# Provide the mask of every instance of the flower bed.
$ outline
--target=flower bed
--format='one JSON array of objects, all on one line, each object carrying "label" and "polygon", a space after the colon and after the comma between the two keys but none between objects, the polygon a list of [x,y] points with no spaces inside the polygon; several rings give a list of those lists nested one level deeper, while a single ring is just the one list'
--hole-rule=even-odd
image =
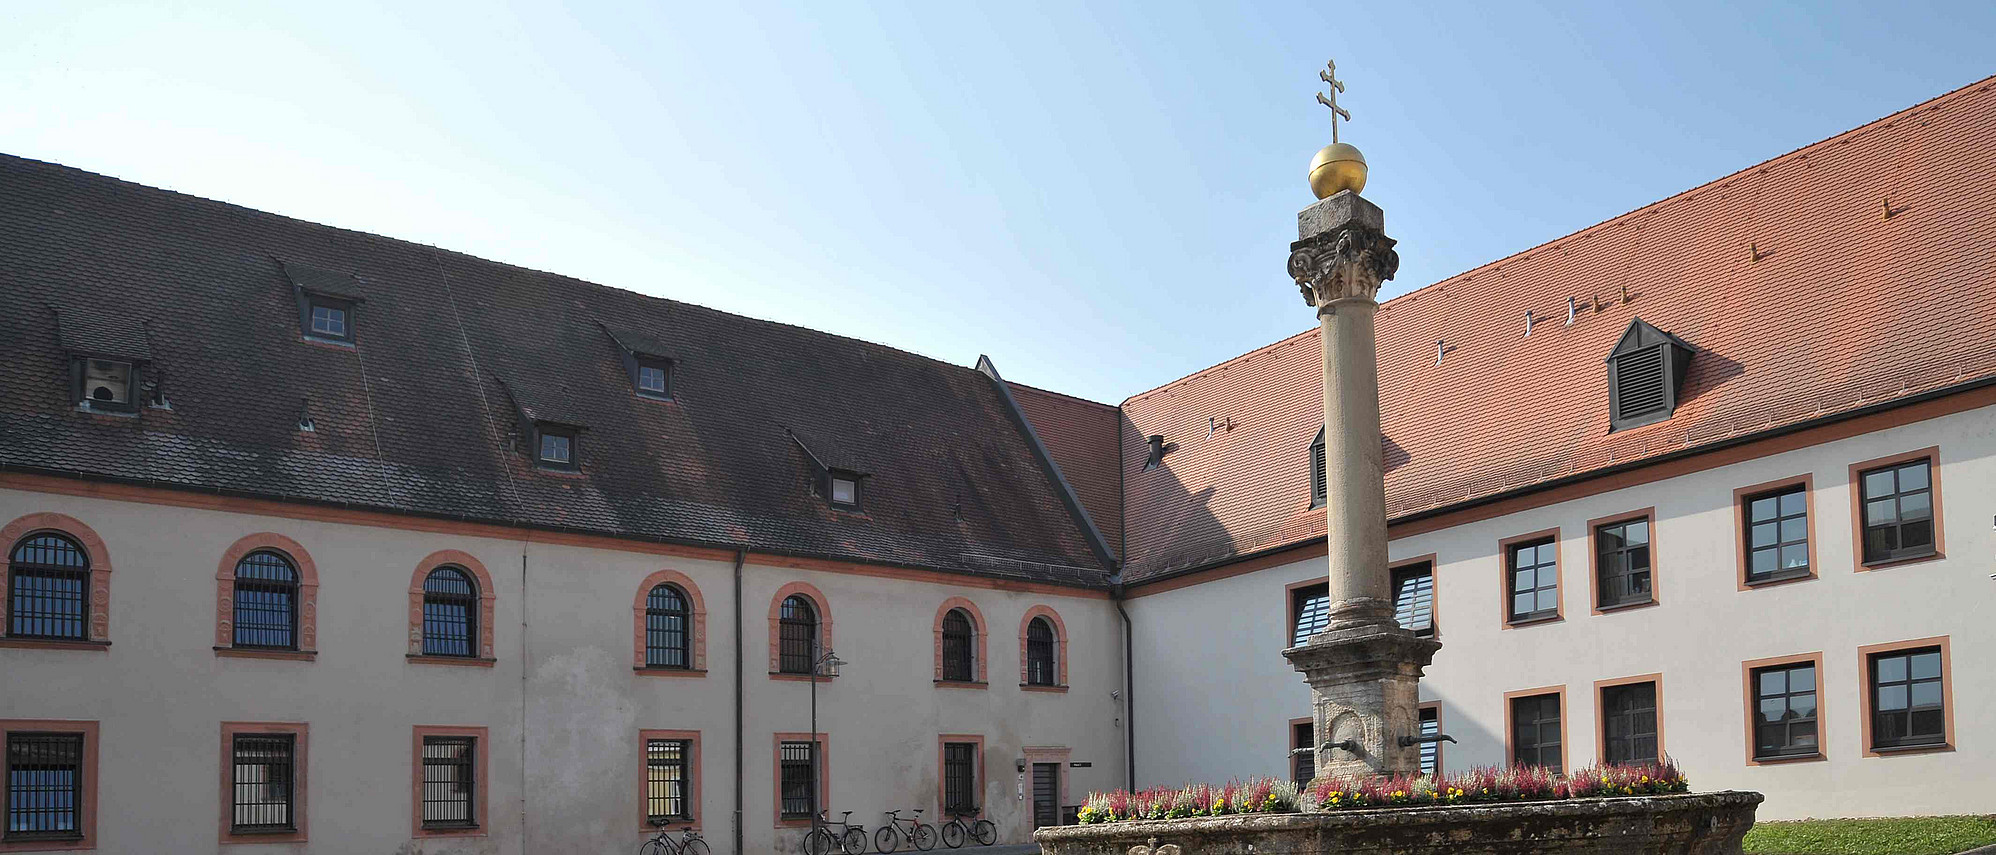
[{"label": "flower bed", "polygon": [[1688,780],[1673,762],[1667,759],[1659,763],[1591,766],[1562,778],[1540,767],[1481,767],[1454,774],[1349,779],[1321,778],[1300,791],[1290,783],[1269,778],[1253,778],[1220,786],[1197,784],[1177,789],[1155,788],[1134,792],[1090,793],[1078,816],[1082,824],[1264,813],[1324,812],[1379,807],[1461,805],[1688,793]]}]

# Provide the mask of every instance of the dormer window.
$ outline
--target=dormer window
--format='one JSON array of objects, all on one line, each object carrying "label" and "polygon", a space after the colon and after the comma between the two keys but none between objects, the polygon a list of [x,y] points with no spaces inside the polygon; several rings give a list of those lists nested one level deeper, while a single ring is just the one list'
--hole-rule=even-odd
[{"label": "dormer window", "polygon": [[636,361],[636,389],[641,396],[663,399],[670,399],[669,372],[669,364],[663,360],[648,358],[640,358]]},{"label": "dormer window", "polygon": [[549,425],[542,425],[537,428],[537,462],[542,466],[555,469],[572,470],[578,468],[575,461],[576,443],[576,433],[571,429]]},{"label": "dormer window", "polygon": [[1311,509],[1324,507],[1327,501],[1327,468],[1325,440],[1323,429],[1320,428],[1310,447],[1311,495]]},{"label": "dormer window", "polygon": [[639,327],[615,326],[599,321],[598,325],[602,328],[616,348],[638,396],[655,400],[671,400],[671,374],[675,359],[667,353],[666,343]]},{"label": "dormer window", "polygon": [[826,494],[834,506],[852,509],[859,506],[859,488],[860,480],[857,475],[847,472],[834,471],[827,474],[829,486]]},{"label": "dormer window", "polygon": [[1680,402],[1678,398],[1693,350],[1686,342],[1637,318],[1632,321],[1607,359],[1611,432],[1623,430],[1669,420]]},{"label": "dormer window", "polygon": [[344,342],[351,341],[351,304],[344,301],[309,294],[307,298],[309,310],[307,331],[310,337]]},{"label": "dormer window", "polygon": [[305,340],[350,345],[355,341],[357,307],[363,300],[358,279],[350,273],[320,268],[294,261],[281,261],[281,265],[291,284],[298,311],[301,335]]},{"label": "dormer window", "polygon": [[136,413],[138,400],[164,401],[158,395],[157,370],[152,366],[148,335],[144,323],[136,319],[74,307],[66,307],[52,311],[59,342],[66,353],[68,363],[67,392],[78,409],[89,412],[125,414]]}]

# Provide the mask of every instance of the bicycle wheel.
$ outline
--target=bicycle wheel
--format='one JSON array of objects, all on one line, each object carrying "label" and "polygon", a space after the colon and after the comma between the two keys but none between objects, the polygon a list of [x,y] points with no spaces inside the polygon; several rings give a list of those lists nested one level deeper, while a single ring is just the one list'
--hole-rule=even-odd
[{"label": "bicycle wheel", "polygon": [[881,853],[891,853],[896,851],[898,847],[898,836],[896,828],[891,824],[876,831],[874,839],[877,850]]},{"label": "bicycle wheel", "polygon": [[685,841],[681,849],[681,855],[711,855],[711,850],[702,838],[692,838]]},{"label": "bicycle wheel", "polygon": [[844,850],[849,855],[861,855],[867,851],[868,837],[864,827],[856,826],[848,826],[841,838]]},{"label": "bicycle wheel", "polygon": [[670,855],[670,851],[662,840],[657,837],[642,844],[638,851],[638,855]]},{"label": "bicycle wheel", "polygon": [[936,844],[937,834],[934,827],[926,823],[919,823],[915,826],[912,838],[917,850],[926,851],[932,850]]},{"label": "bicycle wheel", "polygon": [[809,855],[829,855],[838,845],[830,832],[822,828],[814,828],[807,836],[805,840],[805,852]]},{"label": "bicycle wheel", "polygon": [[984,846],[994,845],[996,838],[996,831],[994,823],[986,819],[978,819],[971,828],[971,836]]},{"label": "bicycle wheel", "polygon": [[943,825],[941,829],[942,842],[949,848],[953,849],[961,847],[965,841],[966,831],[960,819],[955,819]]}]

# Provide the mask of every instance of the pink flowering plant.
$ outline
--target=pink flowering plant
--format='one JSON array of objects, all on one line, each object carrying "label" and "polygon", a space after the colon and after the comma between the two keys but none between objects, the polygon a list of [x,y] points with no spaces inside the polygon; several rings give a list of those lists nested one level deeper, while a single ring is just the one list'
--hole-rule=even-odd
[{"label": "pink flowering plant", "polygon": [[1460,773],[1425,776],[1402,775],[1356,779],[1320,778],[1305,788],[1305,810],[1325,811],[1364,808],[1474,804],[1680,793],[1689,791],[1688,780],[1674,762],[1667,759],[1655,763],[1601,765],[1584,768],[1563,779],[1542,767],[1478,767]]},{"label": "pink flowering plant", "polygon": [[1264,813],[1293,813],[1300,808],[1300,794],[1295,784],[1270,778],[1233,779],[1224,785],[1190,784],[1181,788],[1156,787],[1132,792],[1127,791],[1091,792],[1078,812],[1078,819],[1082,824]]}]

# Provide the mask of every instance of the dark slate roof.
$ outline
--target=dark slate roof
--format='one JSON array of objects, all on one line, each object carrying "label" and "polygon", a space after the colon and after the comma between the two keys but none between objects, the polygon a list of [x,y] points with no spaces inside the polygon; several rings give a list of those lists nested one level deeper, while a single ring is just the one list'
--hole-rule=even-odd
[{"label": "dark slate roof", "polygon": [[142,362],[151,360],[151,351],[144,321],[118,308],[106,310],[96,303],[87,303],[88,309],[81,306],[50,306],[50,320],[56,325],[61,349],[84,355],[120,357]]},{"label": "dark slate roof", "polygon": [[[57,165],[0,155],[0,467],[584,532],[1091,586],[1108,579],[989,379],[974,370],[871,344],[123,182]],[[137,418],[110,419],[73,411],[67,399],[63,345],[50,305],[62,313],[61,338],[70,336],[72,313],[146,329],[171,410],[143,408]],[[670,402],[636,397],[618,347],[598,319],[669,342],[676,362]],[[351,348],[301,340],[293,286],[366,296]],[[834,511],[810,491],[813,469],[787,427],[869,472],[864,513]],[[579,475],[541,472],[524,457],[514,398],[531,417],[582,423]],[[304,400],[316,430],[299,431],[299,401]]]}]

